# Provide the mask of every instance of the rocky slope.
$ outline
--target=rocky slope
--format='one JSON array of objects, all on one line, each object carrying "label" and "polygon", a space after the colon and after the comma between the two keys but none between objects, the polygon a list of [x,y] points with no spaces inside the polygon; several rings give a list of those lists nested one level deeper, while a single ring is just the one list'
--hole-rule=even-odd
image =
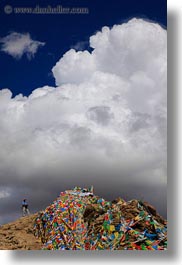
[{"label": "rocky slope", "polygon": [[34,221],[38,214],[34,214],[29,216],[23,217],[13,222],[0,226],[0,249],[3,250],[37,250],[41,249],[42,243],[41,245],[41,240],[35,238],[33,229]]}]

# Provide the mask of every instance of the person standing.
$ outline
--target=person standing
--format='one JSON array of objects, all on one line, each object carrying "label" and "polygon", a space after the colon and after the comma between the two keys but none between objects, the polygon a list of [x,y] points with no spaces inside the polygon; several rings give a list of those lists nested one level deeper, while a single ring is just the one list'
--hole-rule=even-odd
[{"label": "person standing", "polygon": [[25,198],[22,202],[22,216],[25,216],[30,214],[28,207],[28,203],[26,199]]}]

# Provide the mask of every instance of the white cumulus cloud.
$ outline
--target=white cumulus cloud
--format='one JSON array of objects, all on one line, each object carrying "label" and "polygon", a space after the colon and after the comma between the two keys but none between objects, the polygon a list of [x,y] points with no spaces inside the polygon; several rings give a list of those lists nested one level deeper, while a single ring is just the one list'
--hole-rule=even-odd
[{"label": "white cumulus cloud", "polygon": [[17,59],[20,59],[24,54],[26,55],[28,59],[30,59],[34,56],[38,49],[40,47],[45,45],[45,43],[31,39],[31,37],[29,33],[25,33],[11,32],[10,34],[2,38],[0,38],[1,47],[1,51],[2,51],[8,54]]},{"label": "white cumulus cloud", "polygon": [[[41,190],[54,190],[56,185],[60,191],[66,186],[94,184],[100,191],[104,190],[109,194],[116,191],[125,192],[129,189],[138,196],[136,187],[165,186],[167,181],[166,172],[166,68],[167,61],[166,54],[167,37],[166,30],[157,24],[148,22],[141,19],[132,19],[127,23],[116,25],[111,28],[105,27],[90,38],[90,45],[93,49],[93,52],[69,50],[57,63],[52,70],[58,87],[47,86],[35,89],[29,97],[19,95],[13,98],[9,89],[0,90],[0,176],[2,185],[21,185],[34,189],[38,187]],[[157,199],[156,190],[151,188],[153,200]],[[138,192],[148,195],[148,191],[140,188]]]}]

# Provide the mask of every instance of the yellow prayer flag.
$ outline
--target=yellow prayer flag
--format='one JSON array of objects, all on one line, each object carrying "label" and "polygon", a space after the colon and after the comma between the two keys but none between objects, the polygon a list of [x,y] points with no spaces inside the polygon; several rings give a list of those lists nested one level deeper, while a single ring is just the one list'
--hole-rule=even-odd
[{"label": "yellow prayer flag", "polygon": [[115,226],[114,225],[110,225],[110,229],[109,227],[110,232],[116,231],[115,230]]}]

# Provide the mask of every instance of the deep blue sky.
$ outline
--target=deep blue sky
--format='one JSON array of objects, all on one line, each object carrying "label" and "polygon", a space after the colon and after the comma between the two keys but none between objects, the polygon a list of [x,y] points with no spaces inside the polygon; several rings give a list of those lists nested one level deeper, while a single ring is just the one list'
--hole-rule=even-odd
[{"label": "deep blue sky", "polygon": [[[111,26],[115,24],[119,24],[133,17],[140,17],[160,23],[162,26],[167,27],[167,13],[166,0],[154,0],[150,1],[144,0],[114,0],[110,1],[102,0],[65,0],[59,1],[21,0],[8,1],[0,0],[0,39],[11,32],[15,32],[24,33],[29,32],[33,40],[45,42],[45,46],[40,48],[32,60],[28,60],[25,55],[19,60],[14,59],[11,55],[0,52],[0,89],[5,88],[10,88],[14,95],[21,93],[28,96],[35,88],[47,85],[55,85],[53,77],[51,75],[51,69],[63,54],[78,42],[82,41],[87,42],[89,37],[104,26]],[[9,5],[13,7],[34,7],[38,5],[42,7],[60,5],[68,7],[88,7],[91,12],[87,15],[48,15],[12,14],[8,15],[4,13],[4,6]],[[88,48],[86,44],[84,48]]]}]

